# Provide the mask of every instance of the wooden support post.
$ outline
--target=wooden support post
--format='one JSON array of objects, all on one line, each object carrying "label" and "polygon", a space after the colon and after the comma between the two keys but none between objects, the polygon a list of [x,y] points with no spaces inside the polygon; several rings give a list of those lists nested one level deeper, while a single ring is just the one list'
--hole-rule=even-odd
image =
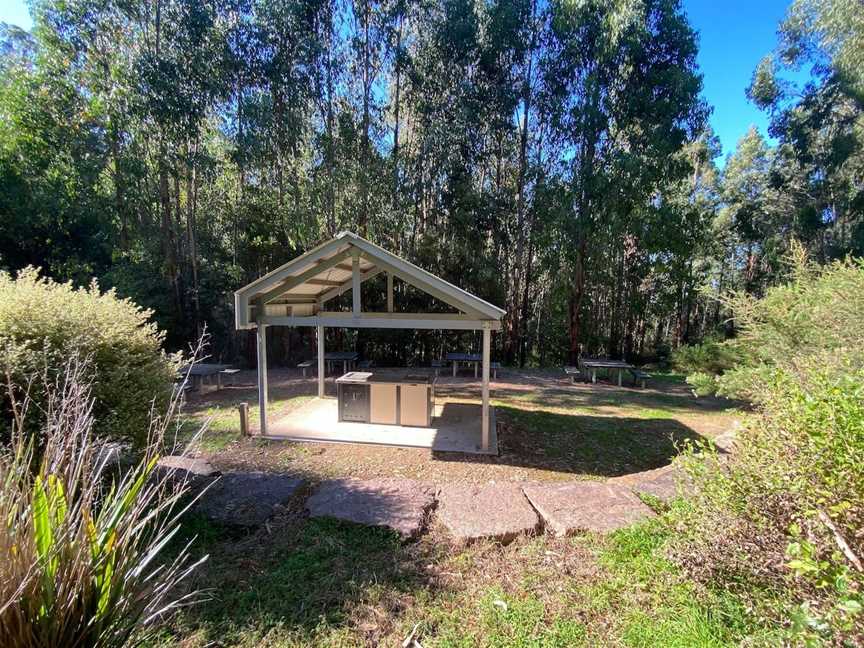
[{"label": "wooden support post", "polygon": [[258,365],[257,369],[258,381],[258,390],[259,412],[260,421],[259,428],[259,432],[262,436],[267,434],[267,417],[268,395],[267,366],[266,335],[266,325],[259,323],[257,327],[257,357]]},{"label": "wooden support post", "polygon": [[390,271],[387,274],[387,312],[392,313],[393,311],[393,275]]},{"label": "wooden support post", "polygon": [[238,408],[239,412],[241,436],[245,437],[250,435],[249,429],[248,412],[248,403],[243,402],[239,404]]},{"label": "wooden support post", "polygon": [[482,367],[482,450],[488,450],[490,442],[490,423],[489,400],[489,383],[491,340],[491,331],[487,327],[483,332]]},{"label": "wooden support post", "polygon": [[352,250],[352,287],[353,309],[353,314],[355,317],[359,317],[362,308],[361,301],[361,281],[359,265],[359,261],[360,253],[356,248]]},{"label": "wooden support post", "polygon": [[325,361],[324,357],[325,353],[325,330],[323,325],[317,325],[317,340],[318,362],[318,394],[319,398],[323,398],[325,394]]}]

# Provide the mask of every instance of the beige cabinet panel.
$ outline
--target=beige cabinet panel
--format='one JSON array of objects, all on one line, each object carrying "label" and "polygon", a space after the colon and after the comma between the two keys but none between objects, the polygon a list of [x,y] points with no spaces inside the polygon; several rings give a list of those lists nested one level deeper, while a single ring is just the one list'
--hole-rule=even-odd
[{"label": "beige cabinet panel", "polygon": [[371,389],[370,400],[370,422],[384,424],[397,424],[397,385],[393,384],[373,384],[370,385]]},{"label": "beige cabinet panel", "polygon": [[425,385],[407,385],[403,384],[400,388],[400,410],[401,424],[407,426],[429,426],[428,397],[428,387]]}]

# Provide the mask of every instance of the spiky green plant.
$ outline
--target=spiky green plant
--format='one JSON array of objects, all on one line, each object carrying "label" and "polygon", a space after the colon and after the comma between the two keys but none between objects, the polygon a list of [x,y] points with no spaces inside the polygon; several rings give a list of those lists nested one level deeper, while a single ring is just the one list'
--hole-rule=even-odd
[{"label": "spiky green plant", "polygon": [[143,640],[153,622],[176,606],[191,600],[195,593],[180,594],[176,586],[198,565],[189,559],[188,545],[171,559],[163,559],[163,550],[178,531],[179,519],[188,503],[186,482],[156,468],[178,401],[174,397],[167,416],[151,416],[149,440],[138,463],[130,468],[121,469],[93,436],[92,400],[83,363],[73,362],[48,394],[41,439],[25,431],[28,403],[14,401],[15,389],[9,389],[14,422],[9,446],[0,448],[0,644],[3,648],[60,647],[114,647],[134,645]]}]

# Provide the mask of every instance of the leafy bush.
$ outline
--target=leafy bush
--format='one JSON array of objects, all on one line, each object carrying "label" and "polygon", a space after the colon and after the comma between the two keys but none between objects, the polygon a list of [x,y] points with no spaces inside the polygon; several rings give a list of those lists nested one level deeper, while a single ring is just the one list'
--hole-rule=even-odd
[{"label": "leafy bush", "polygon": [[720,374],[733,367],[740,359],[739,355],[733,345],[717,337],[708,337],[699,344],[680,347],[673,352],[672,359],[674,368],[683,373],[703,372],[709,374]]},{"label": "leafy bush", "polygon": [[716,393],[717,389],[717,376],[703,372],[696,372],[686,376],[686,382],[692,387],[694,392],[700,396],[708,396]]},{"label": "leafy bush", "polygon": [[160,553],[176,532],[186,485],[170,474],[153,472],[170,417],[152,421],[150,439],[138,464],[125,472],[114,471],[105,452],[101,452],[92,433],[92,404],[81,366],[73,364],[58,386],[46,389],[46,413],[42,435],[45,444],[36,458],[33,435],[23,432],[25,406],[12,405],[16,413],[11,447],[0,447],[0,565],[0,644],[5,648],[30,648],[34,646],[79,646],[86,648],[127,646],[142,639],[148,625],[177,604],[175,585],[191,571],[186,548],[173,559],[163,564]]},{"label": "leafy bush", "polygon": [[864,262],[850,260],[817,269],[799,255],[789,284],[769,291],[761,301],[740,294],[731,300],[740,334],[736,344],[745,362],[717,378],[723,392],[749,398],[757,408],[739,432],[735,451],[727,458],[708,453],[691,455],[687,465],[700,486],[691,512],[682,517],[680,528],[687,538],[678,555],[693,574],[754,599],[785,624],[779,642],[854,642],[864,640],[862,557],[864,553],[864,401]]},{"label": "leafy bush", "polygon": [[710,336],[698,344],[680,347],[673,352],[672,361],[674,368],[683,373],[688,374],[687,381],[699,395],[708,395],[717,391],[717,377],[732,368],[741,361],[741,355],[735,344],[735,340],[723,340],[718,337]]},{"label": "leafy bush", "polygon": [[[102,293],[94,282],[88,289],[77,289],[39,276],[38,269],[26,268],[15,278],[0,272],[0,367],[9,372],[13,382],[23,384],[34,376],[47,376],[50,381],[72,356],[87,358],[94,401],[94,429],[99,435],[133,441],[139,444],[144,443],[151,404],[161,411],[168,404],[178,359],[167,356],[162,349],[163,334],[149,320],[150,312],[143,310],[127,299],[119,299],[113,291]],[[44,406],[45,385],[38,380],[29,391],[37,406]]]}]

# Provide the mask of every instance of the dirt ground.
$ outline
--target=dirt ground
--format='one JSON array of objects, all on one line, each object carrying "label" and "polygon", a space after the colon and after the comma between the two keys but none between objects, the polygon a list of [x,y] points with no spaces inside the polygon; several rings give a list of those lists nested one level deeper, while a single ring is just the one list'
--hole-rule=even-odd
[{"label": "dirt ground", "polygon": [[[437,483],[544,480],[597,479],[620,476],[659,468],[671,462],[684,444],[708,440],[730,429],[737,413],[732,403],[718,399],[695,397],[679,375],[659,375],[644,389],[604,382],[571,384],[561,370],[503,370],[491,386],[492,405],[496,408],[500,454],[492,457],[449,453],[434,453],[429,450],[352,444],[301,443],[240,437],[238,404],[249,402],[251,422],[257,422],[255,372],[240,372],[233,384],[221,390],[189,395],[186,410],[189,428],[210,421],[200,452],[221,470],[257,470],[290,474],[314,481],[337,477],[401,477],[429,480]],[[303,378],[298,370],[270,370],[271,421],[286,415],[318,392],[315,377]],[[480,401],[480,382],[467,373],[453,378],[449,374],[440,376],[436,394],[438,401]],[[335,395],[335,384],[328,376],[327,390]]]}]

